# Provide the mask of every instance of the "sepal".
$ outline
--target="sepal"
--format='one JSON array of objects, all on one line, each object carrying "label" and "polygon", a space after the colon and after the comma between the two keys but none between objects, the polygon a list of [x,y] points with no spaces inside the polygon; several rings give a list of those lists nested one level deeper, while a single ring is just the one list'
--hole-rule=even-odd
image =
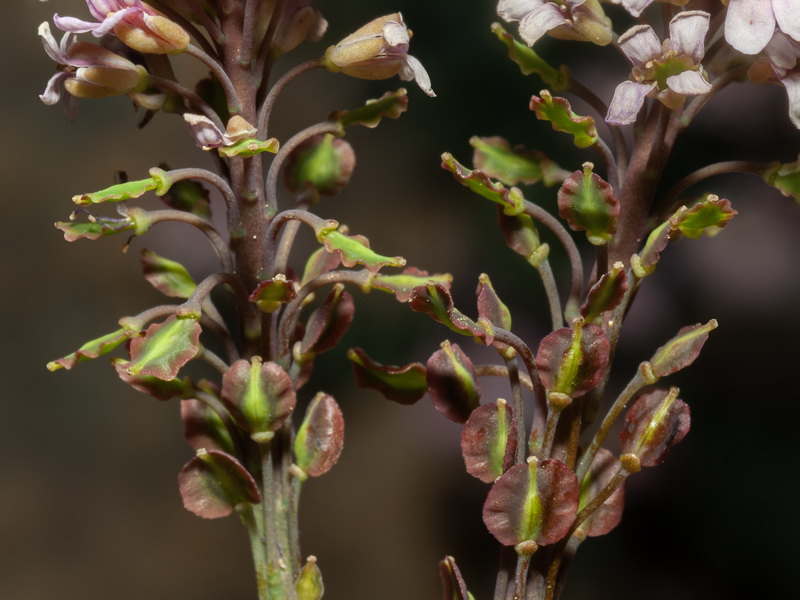
[{"label": "sepal", "polygon": [[178,477],[178,484],[185,508],[199,517],[211,519],[228,516],[235,510],[242,510],[248,505],[260,503],[260,496],[257,484],[251,475],[234,456],[218,450],[201,448],[197,451],[197,455],[183,467]]}]

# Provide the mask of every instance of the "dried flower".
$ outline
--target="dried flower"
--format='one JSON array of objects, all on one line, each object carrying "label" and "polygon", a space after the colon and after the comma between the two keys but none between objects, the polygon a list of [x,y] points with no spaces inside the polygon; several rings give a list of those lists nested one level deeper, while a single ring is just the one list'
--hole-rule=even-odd
[{"label": "dried flower", "polygon": [[56,26],[65,31],[76,33],[91,32],[96,38],[112,32],[129,47],[140,52],[156,54],[171,54],[183,52],[190,42],[189,35],[178,25],[164,16],[149,5],[139,0],[86,0],[90,12],[97,22],[85,21],[72,17],[61,17],[56,14],[54,20]]},{"label": "dried flower", "polygon": [[411,33],[407,28],[399,12],[371,21],[335,45],[328,48],[323,59],[325,67],[332,72],[342,72],[348,75],[364,79],[377,80],[387,79],[397,74],[404,81],[414,80],[427,95],[435,97],[428,74],[420,62],[408,53],[408,49]]},{"label": "dried flower", "polygon": [[700,63],[705,53],[704,40],[709,24],[709,14],[702,11],[685,11],[677,14],[669,23],[670,38],[662,44],[653,29],[647,25],[635,25],[619,38],[620,46],[633,65],[631,81],[626,81],[617,86],[605,120],[611,125],[633,124],[646,96],[655,96],[667,107],[673,109],[681,106],[687,95],[700,95],[710,92],[711,86]]}]

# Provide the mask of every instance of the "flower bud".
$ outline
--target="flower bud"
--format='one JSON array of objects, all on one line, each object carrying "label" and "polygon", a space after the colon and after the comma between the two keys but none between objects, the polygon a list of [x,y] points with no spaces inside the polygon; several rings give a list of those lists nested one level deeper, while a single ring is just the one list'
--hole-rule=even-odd
[{"label": "flower bud", "polygon": [[431,89],[429,76],[420,62],[407,53],[411,34],[403,21],[400,13],[395,13],[371,21],[327,50],[323,59],[325,67],[332,72],[341,72],[354,77],[372,80],[387,79],[395,75],[406,81],[415,80],[424,92],[432,97],[436,95]]}]

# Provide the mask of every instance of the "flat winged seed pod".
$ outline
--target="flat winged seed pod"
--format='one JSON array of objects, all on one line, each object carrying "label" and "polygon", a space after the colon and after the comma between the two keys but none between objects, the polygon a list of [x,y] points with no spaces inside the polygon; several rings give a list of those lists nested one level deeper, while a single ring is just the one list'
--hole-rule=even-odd
[{"label": "flat winged seed pod", "polygon": [[681,441],[690,430],[690,411],[688,405],[676,397],[680,391],[674,387],[669,390],[661,388],[651,389],[640,393],[626,414],[624,428],[620,434],[623,452],[636,455],[642,466],[656,466],[664,461],[671,447]]}]

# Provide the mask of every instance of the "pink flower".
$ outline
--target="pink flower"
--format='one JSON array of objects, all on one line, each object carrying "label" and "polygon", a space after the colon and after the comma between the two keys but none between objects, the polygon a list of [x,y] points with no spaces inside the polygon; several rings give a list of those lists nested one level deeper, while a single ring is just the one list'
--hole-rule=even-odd
[{"label": "pink flower", "polygon": [[[46,52],[59,66],[59,72],[49,80],[44,93],[39,96],[45,104],[52,105],[64,98],[64,90],[72,97],[97,98],[125,94],[143,89],[146,85],[148,75],[144,68],[136,65],[125,58],[98,45],[80,41],[72,43],[73,34],[67,32],[58,44],[50,31],[49,23],[45,22],[39,26],[38,32]],[[74,115],[74,102],[67,98],[67,112]]]},{"label": "pink flower", "polygon": [[183,29],[150,6],[140,0],[86,0],[90,12],[97,22],[84,21],[73,17],[61,17],[56,14],[54,20],[56,26],[65,31],[75,33],[90,33],[99,38],[111,31],[129,47],[140,52],[157,54],[176,53],[182,52],[189,45],[190,37]]},{"label": "pink flower", "polygon": [[702,11],[684,11],[677,14],[669,23],[670,38],[662,44],[653,29],[646,25],[634,26],[619,38],[620,47],[632,63],[632,80],[626,81],[617,86],[605,120],[612,125],[621,125],[633,123],[647,96],[657,97],[667,108],[676,109],[684,102],[685,96],[707,94],[711,88],[701,64],[705,50],[704,41],[709,25],[709,14]]},{"label": "pink flower", "polygon": [[796,41],[800,41],[800,8],[796,0],[730,0],[725,23],[725,37],[727,42],[736,49],[745,54],[756,54],[763,50],[772,38],[776,27],[785,34]]},{"label": "pink flower", "polygon": [[507,22],[519,22],[519,34],[530,47],[546,33],[557,38],[592,42],[598,45],[607,45],[612,39],[611,22],[606,16],[598,0],[500,0],[497,9],[498,15]]}]

